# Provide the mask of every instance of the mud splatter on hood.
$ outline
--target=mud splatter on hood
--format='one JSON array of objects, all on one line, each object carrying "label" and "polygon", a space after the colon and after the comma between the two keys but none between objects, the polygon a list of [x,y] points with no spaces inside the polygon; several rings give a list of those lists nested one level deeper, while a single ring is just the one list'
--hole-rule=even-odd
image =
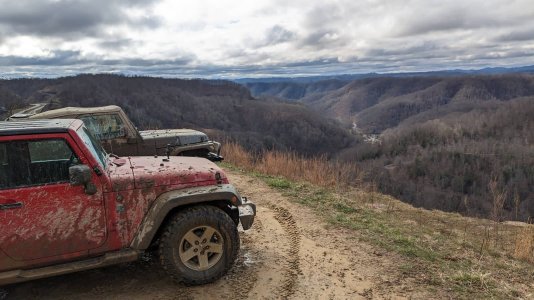
[{"label": "mud splatter on hood", "polygon": [[[188,184],[202,182],[212,182],[217,185],[217,173],[220,174],[220,183],[228,183],[227,177],[221,169],[214,163],[204,158],[188,157],[172,156],[168,159],[165,157],[139,157],[121,158],[120,163],[116,164],[111,174],[112,182],[114,190],[139,189],[170,185],[182,185],[187,186]],[[122,162],[123,158],[127,160],[127,164]]]}]

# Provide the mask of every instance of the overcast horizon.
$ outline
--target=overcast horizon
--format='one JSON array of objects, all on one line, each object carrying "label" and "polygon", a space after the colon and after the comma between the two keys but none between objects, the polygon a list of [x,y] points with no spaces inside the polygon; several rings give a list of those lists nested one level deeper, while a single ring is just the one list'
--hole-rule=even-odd
[{"label": "overcast horizon", "polygon": [[66,0],[43,1],[29,0],[10,1],[0,0],[0,77],[50,77],[67,76],[82,73],[112,73],[169,77],[231,78],[254,77],[292,77],[343,74],[420,72],[454,69],[479,69],[489,67],[512,67],[534,65],[534,2],[522,0],[514,1],[396,1],[378,0],[356,1],[299,1],[261,0],[241,3],[236,1],[109,0],[78,1]]}]

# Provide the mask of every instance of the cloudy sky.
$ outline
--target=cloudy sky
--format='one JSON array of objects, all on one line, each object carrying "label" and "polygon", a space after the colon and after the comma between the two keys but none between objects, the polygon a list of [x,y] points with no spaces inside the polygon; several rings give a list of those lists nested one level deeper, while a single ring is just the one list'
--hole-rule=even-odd
[{"label": "cloudy sky", "polygon": [[294,76],[350,73],[423,71],[460,68],[473,69],[488,67],[534,65],[534,2],[530,0],[345,0],[262,0],[240,1],[217,0],[0,0],[0,76],[60,76],[80,73],[111,72],[160,76],[225,78],[271,76]]}]

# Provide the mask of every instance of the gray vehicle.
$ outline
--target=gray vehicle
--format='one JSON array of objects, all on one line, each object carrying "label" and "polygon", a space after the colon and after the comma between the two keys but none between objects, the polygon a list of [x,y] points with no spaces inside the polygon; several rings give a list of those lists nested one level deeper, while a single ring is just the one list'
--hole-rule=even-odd
[{"label": "gray vehicle", "polygon": [[37,113],[39,108],[44,108],[37,104],[33,104],[31,108],[13,115],[7,120],[36,119],[81,119],[85,125],[101,142],[106,151],[121,156],[171,155],[176,156],[192,156],[203,157],[213,161],[222,161],[224,157],[220,156],[221,144],[210,140],[205,133],[190,129],[171,129],[138,131],[136,127],[120,107],[114,105],[99,107],[68,107]]}]

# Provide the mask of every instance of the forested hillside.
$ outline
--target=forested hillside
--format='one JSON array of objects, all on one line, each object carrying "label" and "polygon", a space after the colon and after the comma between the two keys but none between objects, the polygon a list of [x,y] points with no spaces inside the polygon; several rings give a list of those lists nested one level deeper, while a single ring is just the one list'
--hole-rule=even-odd
[{"label": "forested hillside", "polygon": [[349,80],[332,79],[322,80],[314,82],[285,81],[281,82],[247,82],[242,84],[251,90],[252,95],[259,97],[260,96],[272,96],[289,100],[297,100],[307,96],[319,93],[322,93],[338,89],[350,82]]},{"label": "forested hillside", "polygon": [[267,149],[294,150],[307,154],[330,154],[352,144],[354,139],[348,132],[333,121],[327,119],[300,104],[295,104],[257,101],[250,94],[249,90],[238,84],[227,81],[167,79],[144,77],[127,77],[112,75],[79,75],[81,76],[53,79],[21,79],[0,81],[0,105],[10,112],[15,107],[30,103],[50,102],[52,109],[67,106],[100,106],[112,104],[120,105],[139,128],[179,128],[186,127],[207,130],[217,138],[227,137],[238,140],[242,144],[253,150]]},{"label": "forested hillside", "polygon": [[[375,184],[380,190],[412,204],[426,208],[460,212],[468,215],[488,217],[500,220],[510,219],[527,221],[534,216],[534,74],[476,75],[446,76],[442,74],[428,74],[434,76],[424,76],[373,77],[357,79],[335,90],[311,90],[307,93],[295,93],[290,97],[302,95],[297,101],[305,104],[322,114],[352,126],[355,134],[367,135],[364,142],[339,152],[338,159],[357,163],[364,172],[366,181]],[[261,88],[265,95],[283,96],[297,86],[304,90],[319,82],[304,82],[294,83],[288,82],[253,82],[255,89]]]},{"label": "forested hillside", "polygon": [[470,215],[489,217],[500,219],[514,219],[526,221],[534,215],[534,75],[499,75],[444,78],[386,78],[358,80],[338,90],[318,98],[304,100],[316,109],[336,118],[356,123],[355,130],[363,134],[378,134],[378,138],[341,152],[340,159],[347,161],[357,161],[366,174],[367,181],[375,183],[379,189],[417,206],[448,211],[457,211]]},{"label": "forested hillside", "polygon": [[338,90],[318,95],[311,95],[300,100],[315,109],[330,116],[350,123],[356,122],[358,127],[367,133],[379,133],[388,128],[392,128],[404,122],[415,123],[442,117],[450,113],[465,112],[484,105],[487,100],[507,101],[519,97],[534,95],[534,75],[496,75],[489,76],[438,77],[372,78],[354,81]]}]

